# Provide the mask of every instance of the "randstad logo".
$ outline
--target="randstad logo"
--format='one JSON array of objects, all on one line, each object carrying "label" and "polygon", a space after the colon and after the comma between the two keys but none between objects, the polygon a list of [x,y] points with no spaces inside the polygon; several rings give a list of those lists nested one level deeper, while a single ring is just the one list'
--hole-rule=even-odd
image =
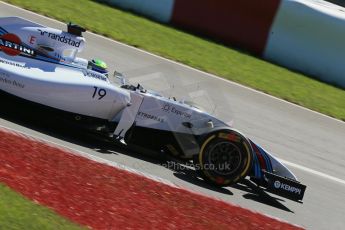
[{"label": "randstad logo", "polygon": [[70,38],[71,37],[66,37],[65,35],[61,36],[56,34],[41,30],[42,29],[37,29],[40,33],[41,36],[46,36],[51,39],[58,41],[62,43],[64,43],[78,48],[80,45],[81,41],[76,41]]}]

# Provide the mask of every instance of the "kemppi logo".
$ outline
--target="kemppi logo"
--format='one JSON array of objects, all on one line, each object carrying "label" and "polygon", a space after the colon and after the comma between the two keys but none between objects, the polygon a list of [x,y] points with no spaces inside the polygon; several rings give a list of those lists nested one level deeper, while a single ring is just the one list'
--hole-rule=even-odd
[{"label": "kemppi logo", "polygon": [[279,189],[281,184],[280,181],[275,181],[274,183],[274,187],[278,189],[278,187]]},{"label": "kemppi logo", "polygon": [[285,184],[277,180],[277,181],[274,182],[274,187],[277,189],[281,189],[286,191],[289,192],[293,193],[298,194],[300,195],[301,193],[301,189],[291,186],[287,184]]}]

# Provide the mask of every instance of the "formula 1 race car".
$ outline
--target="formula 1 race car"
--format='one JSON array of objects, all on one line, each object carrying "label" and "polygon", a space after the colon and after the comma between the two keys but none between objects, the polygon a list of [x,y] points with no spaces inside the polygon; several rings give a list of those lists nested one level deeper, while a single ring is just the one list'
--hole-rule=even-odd
[{"label": "formula 1 race car", "polygon": [[83,125],[121,145],[131,148],[137,147],[162,154],[169,154],[175,158],[186,160],[194,163],[195,168],[202,178],[208,182],[217,186],[226,186],[234,184],[247,177],[258,185],[275,194],[297,201],[302,201],[306,187],[298,181],[295,175],[280,161],[244,135],[232,127],[191,104],[164,97],[157,93],[145,89],[139,85],[135,86],[126,83],[126,79],[120,74],[115,71],[114,76],[108,76],[106,65],[99,60],[89,61],[76,56],[83,50],[85,41],[81,33],[86,31],[79,26],[69,23],[67,31],[49,28],[33,22],[17,17],[0,18],[0,93],[9,98],[38,107],[43,110],[50,111],[54,114],[64,114],[76,123]]}]

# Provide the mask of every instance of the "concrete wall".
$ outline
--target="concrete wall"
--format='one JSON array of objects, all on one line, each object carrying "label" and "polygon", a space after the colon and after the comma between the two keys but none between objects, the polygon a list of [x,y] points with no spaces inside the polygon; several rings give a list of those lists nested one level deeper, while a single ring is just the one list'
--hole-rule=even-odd
[{"label": "concrete wall", "polygon": [[169,23],[207,36],[221,41],[226,44],[238,46],[266,59],[292,69],[300,71],[326,82],[345,88],[345,8],[320,0],[219,0],[100,0],[128,10],[132,10],[164,23]]},{"label": "concrete wall", "polygon": [[263,56],[266,59],[280,64],[289,68],[301,71],[313,76],[323,81],[338,85],[345,88],[345,13],[335,6],[324,2],[311,1],[307,0],[290,0],[282,2],[270,31],[268,41]]}]

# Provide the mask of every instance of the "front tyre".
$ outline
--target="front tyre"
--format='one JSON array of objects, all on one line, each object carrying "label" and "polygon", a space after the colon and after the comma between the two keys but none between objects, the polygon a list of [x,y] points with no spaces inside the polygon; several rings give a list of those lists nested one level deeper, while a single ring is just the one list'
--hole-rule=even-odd
[{"label": "front tyre", "polygon": [[230,129],[222,130],[207,135],[203,142],[198,156],[194,160],[195,167],[201,177],[210,183],[219,186],[227,186],[236,183],[247,175],[251,168],[253,158],[252,157],[252,149],[248,140],[241,134],[237,131]]}]

